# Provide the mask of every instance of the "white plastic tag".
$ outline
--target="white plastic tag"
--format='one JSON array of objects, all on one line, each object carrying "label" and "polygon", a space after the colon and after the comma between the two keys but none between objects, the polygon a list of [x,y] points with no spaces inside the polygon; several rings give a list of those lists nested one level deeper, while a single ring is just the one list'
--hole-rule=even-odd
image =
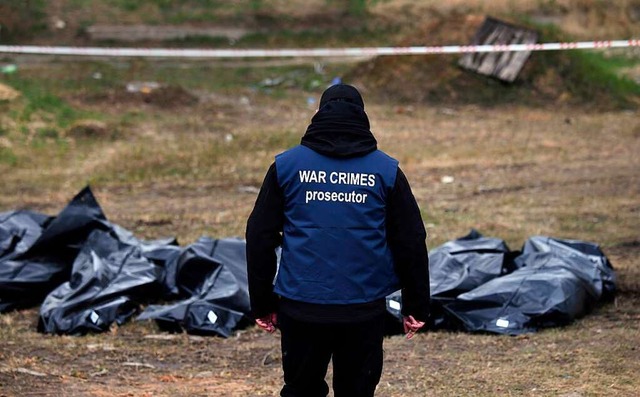
[{"label": "white plastic tag", "polygon": [[218,318],[214,311],[210,310],[207,315],[207,318],[211,324],[215,324]]},{"label": "white plastic tag", "polygon": [[90,320],[95,324],[97,324],[100,317],[95,311],[92,311],[90,314]]},{"label": "white plastic tag", "polygon": [[401,304],[398,302],[394,300],[390,300],[389,303],[389,307],[392,309],[397,310],[401,310]]},{"label": "white plastic tag", "polygon": [[503,328],[508,328],[510,323],[509,322],[508,320],[504,319],[498,319],[496,322],[496,326]]}]

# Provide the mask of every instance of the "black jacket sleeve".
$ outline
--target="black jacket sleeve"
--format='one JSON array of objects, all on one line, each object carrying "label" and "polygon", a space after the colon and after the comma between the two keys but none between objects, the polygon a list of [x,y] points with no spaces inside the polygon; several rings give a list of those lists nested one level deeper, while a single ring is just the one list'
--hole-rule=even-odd
[{"label": "black jacket sleeve", "polygon": [[404,316],[413,315],[418,321],[427,321],[429,314],[430,297],[429,274],[429,262],[426,243],[426,232],[418,206],[406,177],[402,171],[398,168],[395,184],[387,202],[387,239],[394,258],[396,272],[400,280],[402,291],[402,312]]},{"label": "black jacket sleeve", "polygon": [[246,235],[246,241],[247,267],[249,290],[252,314],[256,319],[277,311],[278,297],[273,291],[273,282],[277,269],[277,263],[276,248],[281,245],[284,219],[284,196],[278,183],[275,163],[273,163],[267,172],[253,210],[247,222]]}]

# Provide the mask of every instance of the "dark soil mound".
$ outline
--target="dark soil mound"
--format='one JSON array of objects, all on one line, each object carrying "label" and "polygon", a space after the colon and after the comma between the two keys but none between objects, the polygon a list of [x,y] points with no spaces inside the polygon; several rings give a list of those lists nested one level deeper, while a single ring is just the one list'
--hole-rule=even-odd
[{"label": "dark soil mound", "polygon": [[110,90],[84,98],[85,101],[91,103],[107,103],[116,105],[125,104],[148,104],[163,109],[180,108],[194,105],[198,102],[198,98],[186,90],[182,87],[174,85],[161,86],[150,88],[145,88],[131,92],[124,87]]},{"label": "dark soil mound", "polygon": [[198,101],[196,97],[180,86],[163,86],[148,93],[140,93],[137,95],[141,95],[141,99],[145,102],[159,107],[166,108],[194,105]]}]

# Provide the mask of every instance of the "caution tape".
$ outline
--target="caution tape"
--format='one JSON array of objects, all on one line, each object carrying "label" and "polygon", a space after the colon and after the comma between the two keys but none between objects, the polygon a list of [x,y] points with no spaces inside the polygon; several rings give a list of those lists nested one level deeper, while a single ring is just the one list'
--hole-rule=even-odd
[{"label": "caution tape", "polygon": [[189,49],[84,47],[38,46],[22,46],[0,45],[0,53],[77,56],[118,57],[192,58],[247,58],[302,57],[363,57],[393,55],[461,54],[472,53],[520,52],[599,49],[640,47],[640,40],[620,40],[577,42],[540,43],[530,44],[476,45],[428,46],[394,47],[319,48],[306,49],[302,48],[294,49]]}]

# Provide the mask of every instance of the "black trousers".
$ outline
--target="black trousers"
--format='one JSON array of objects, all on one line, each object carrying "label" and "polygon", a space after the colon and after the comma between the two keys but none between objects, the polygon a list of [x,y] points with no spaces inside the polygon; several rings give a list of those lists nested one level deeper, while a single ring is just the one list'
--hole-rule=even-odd
[{"label": "black trousers", "polygon": [[326,397],[329,389],[325,379],[329,362],[333,361],[333,388],[335,397],[372,397],[382,374],[383,357],[384,315],[379,315],[370,320],[356,323],[338,324],[311,323],[299,321],[283,313],[279,313],[278,322],[281,333],[282,359],[285,384],[281,391],[281,397]]}]

